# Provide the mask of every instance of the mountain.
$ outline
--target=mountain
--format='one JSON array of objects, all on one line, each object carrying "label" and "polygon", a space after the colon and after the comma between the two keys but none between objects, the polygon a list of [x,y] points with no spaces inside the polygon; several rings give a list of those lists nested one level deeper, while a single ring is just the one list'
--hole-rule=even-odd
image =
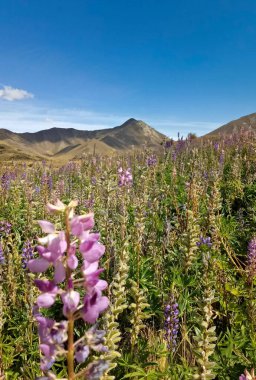
[{"label": "mountain", "polygon": [[32,133],[15,133],[5,129],[0,129],[0,155],[1,159],[50,159],[67,160],[79,158],[85,153],[95,153],[106,154],[113,153],[117,151],[126,151],[135,148],[139,148],[145,145],[149,147],[156,148],[160,146],[160,144],[166,137],[142,121],[131,118],[121,125],[113,128],[91,131],[60,128],[53,128]]},{"label": "mountain", "polygon": [[222,126],[207,134],[206,136],[214,136],[226,134],[230,134],[235,132],[239,132],[243,130],[247,130],[251,129],[256,131],[256,113],[252,113],[252,114],[247,115],[240,118],[232,121]]}]

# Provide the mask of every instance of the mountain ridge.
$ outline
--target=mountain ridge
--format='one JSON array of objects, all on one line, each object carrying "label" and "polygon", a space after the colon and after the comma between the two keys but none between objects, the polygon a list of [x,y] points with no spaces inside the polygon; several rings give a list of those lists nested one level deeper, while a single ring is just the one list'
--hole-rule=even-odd
[{"label": "mountain ridge", "polygon": [[74,128],[61,128],[55,127],[48,129],[35,132],[26,132],[18,133],[10,131],[6,129],[0,129],[1,158],[3,159],[4,154],[10,159],[15,159],[17,153],[20,158],[24,153],[24,156],[39,159],[75,159],[80,157],[85,153],[93,153],[108,154],[120,151],[125,151],[134,148],[138,148],[144,145],[153,148],[158,148],[166,136],[157,131],[141,120],[130,118],[119,126],[111,128],[90,131],[84,130],[78,130]]}]

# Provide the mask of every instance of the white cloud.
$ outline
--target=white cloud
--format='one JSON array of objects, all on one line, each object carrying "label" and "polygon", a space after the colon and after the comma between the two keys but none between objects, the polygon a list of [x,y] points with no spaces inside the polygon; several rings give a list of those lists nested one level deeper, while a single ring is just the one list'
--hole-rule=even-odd
[{"label": "white cloud", "polygon": [[181,136],[186,136],[190,132],[195,132],[198,136],[203,135],[215,129],[225,123],[217,122],[190,121],[184,120],[176,120],[172,118],[165,118],[151,117],[148,115],[136,115],[131,114],[127,115],[123,114],[99,113],[84,109],[72,108],[63,108],[47,107],[29,103],[17,102],[10,102],[6,103],[0,102],[0,128],[8,129],[14,132],[35,132],[41,130],[49,129],[53,127],[66,128],[73,128],[83,130],[96,130],[114,127],[120,125],[131,117],[143,120],[157,130],[170,137],[176,139],[179,131]]},{"label": "white cloud", "polygon": [[0,99],[3,99],[9,101],[21,100],[25,99],[32,98],[35,96],[25,90],[14,88],[10,86],[3,86],[2,90],[1,88],[0,91]]},{"label": "white cloud", "polygon": [[4,104],[0,102],[0,129],[2,128],[10,130],[14,132],[35,132],[41,130],[49,129],[53,127],[66,128],[73,128],[83,130],[96,130],[114,127],[121,124],[126,121],[129,117],[124,115],[101,114],[81,109],[67,108],[59,108],[45,107],[29,104],[8,102]]}]

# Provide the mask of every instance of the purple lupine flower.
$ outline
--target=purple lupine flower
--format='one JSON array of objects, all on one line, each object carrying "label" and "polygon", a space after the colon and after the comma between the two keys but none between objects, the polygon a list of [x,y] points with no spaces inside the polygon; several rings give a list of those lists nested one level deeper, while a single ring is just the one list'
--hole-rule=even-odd
[{"label": "purple lupine flower", "polygon": [[6,264],[5,263],[5,258],[3,249],[1,243],[0,244],[0,265]]},{"label": "purple lupine flower", "polygon": [[9,173],[5,172],[7,173],[4,173],[1,177],[1,185],[3,190],[8,191],[10,188],[11,181],[11,177],[10,177]]},{"label": "purple lupine flower", "polygon": [[64,194],[65,188],[65,182],[64,180],[60,180],[58,183],[57,189],[59,197],[60,196],[62,196],[63,192]]},{"label": "purple lupine flower", "polygon": [[12,224],[7,221],[0,221],[0,233],[1,235],[5,234],[7,236],[10,234],[11,230]]},{"label": "purple lupine flower", "polygon": [[186,145],[186,141],[182,139],[184,138],[182,136],[181,139],[178,140],[176,146],[176,153],[179,153],[183,151]]},{"label": "purple lupine flower", "polygon": [[221,166],[224,162],[225,155],[224,150],[222,150],[219,158],[219,163]]},{"label": "purple lupine flower", "polygon": [[27,268],[27,264],[29,260],[33,259],[34,253],[34,249],[31,244],[32,244],[31,241],[27,240],[24,245],[22,251],[22,268],[25,269]]},{"label": "purple lupine flower", "polygon": [[167,140],[164,145],[165,148],[167,149],[171,148],[171,147],[173,144],[173,140]]},{"label": "purple lupine flower", "polygon": [[53,180],[51,174],[49,177],[48,175],[47,184],[50,190],[52,190],[53,186]]},{"label": "purple lupine flower", "polygon": [[99,380],[107,369],[108,369],[109,365],[110,364],[106,361],[101,359],[97,361],[95,361],[93,362],[88,365],[85,378],[88,380]]},{"label": "purple lupine flower", "polygon": [[105,352],[108,350],[106,346],[103,345],[104,341],[105,331],[101,330],[97,330],[97,325],[95,325],[89,329],[85,334],[85,338],[86,344],[82,343],[82,342],[77,345],[75,352],[75,357],[77,361],[77,362],[81,363],[85,361],[88,356],[89,356],[90,350],[93,350],[97,352]]},{"label": "purple lupine flower", "polygon": [[146,163],[148,167],[153,166],[157,164],[157,159],[155,155],[153,155],[149,156],[146,160]]},{"label": "purple lupine flower", "polygon": [[214,150],[217,151],[218,151],[219,147],[219,143],[217,142],[215,142],[214,145]]},{"label": "purple lupine flower", "polygon": [[53,182],[52,177],[51,175],[47,175],[46,173],[43,173],[41,179],[41,183],[42,187],[44,185],[48,187],[50,191],[51,189],[52,191],[53,186]]},{"label": "purple lupine flower", "polygon": [[200,240],[195,244],[199,247],[203,245],[205,245],[209,247],[212,247],[211,238],[209,237],[203,237],[201,234],[200,239]]},{"label": "purple lupine flower", "polygon": [[247,265],[247,269],[249,278],[251,281],[256,274],[256,238],[254,238],[249,242],[248,246]]},{"label": "purple lupine flower", "polygon": [[103,352],[107,351],[107,347],[103,345],[104,341],[105,331],[103,330],[97,330],[97,325],[93,325],[85,334],[85,336],[87,343],[91,349],[92,349],[97,352]]},{"label": "purple lupine flower", "polygon": [[164,312],[165,319],[164,324],[165,335],[164,333],[164,338],[167,342],[167,348],[173,352],[174,352],[176,348],[177,343],[177,339],[179,328],[179,313],[178,304],[175,300],[174,296],[172,295],[171,294],[170,301],[165,307]]},{"label": "purple lupine flower", "polygon": [[133,177],[131,172],[131,168],[129,168],[125,170],[121,167],[119,167],[118,170],[118,186],[120,187],[127,186],[127,187],[131,186],[133,181]]},{"label": "purple lupine flower", "polygon": [[95,176],[94,175],[91,179],[91,183],[92,185],[96,185],[97,184],[97,180]]},{"label": "purple lupine flower", "polygon": [[40,350],[42,354],[41,363],[40,368],[41,366],[42,371],[47,372],[52,366],[55,361],[58,351],[58,349],[62,347],[63,343],[67,341],[68,336],[67,331],[68,321],[62,321],[58,323],[55,320],[44,317],[40,314],[36,314],[35,317],[38,323],[38,329],[40,340]]},{"label": "purple lupine flower", "polygon": [[206,171],[204,171],[203,173],[203,177],[206,181],[209,177],[209,173]]},{"label": "purple lupine flower", "polygon": [[82,363],[86,360],[89,355],[90,351],[88,346],[86,345],[80,344],[76,347],[75,354],[75,358],[78,363]]},{"label": "purple lupine flower", "polygon": [[47,184],[47,182],[48,178],[46,173],[43,173],[41,179],[41,184],[42,186]]}]

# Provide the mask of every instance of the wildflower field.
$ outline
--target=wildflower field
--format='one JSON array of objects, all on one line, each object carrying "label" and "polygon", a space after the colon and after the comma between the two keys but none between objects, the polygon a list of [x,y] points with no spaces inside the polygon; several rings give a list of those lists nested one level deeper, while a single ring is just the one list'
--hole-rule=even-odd
[{"label": "wildflower field", "polygon": [[0,163],[0,380],[25,379],[69,379],[105,380],[124,379],[147,380],[162,379],[170,380],[193,379],[245,380],[254,379],[253,369],[256,365],[256,293],[255,289],[256,267],[256,136],[252,131],[212,140],[180,140],[176,142],[164,142],[156,154],[148,149],[128,154],[110,157],[91,156],[57,167],[48,162],[24,163],[20,161]]}]

